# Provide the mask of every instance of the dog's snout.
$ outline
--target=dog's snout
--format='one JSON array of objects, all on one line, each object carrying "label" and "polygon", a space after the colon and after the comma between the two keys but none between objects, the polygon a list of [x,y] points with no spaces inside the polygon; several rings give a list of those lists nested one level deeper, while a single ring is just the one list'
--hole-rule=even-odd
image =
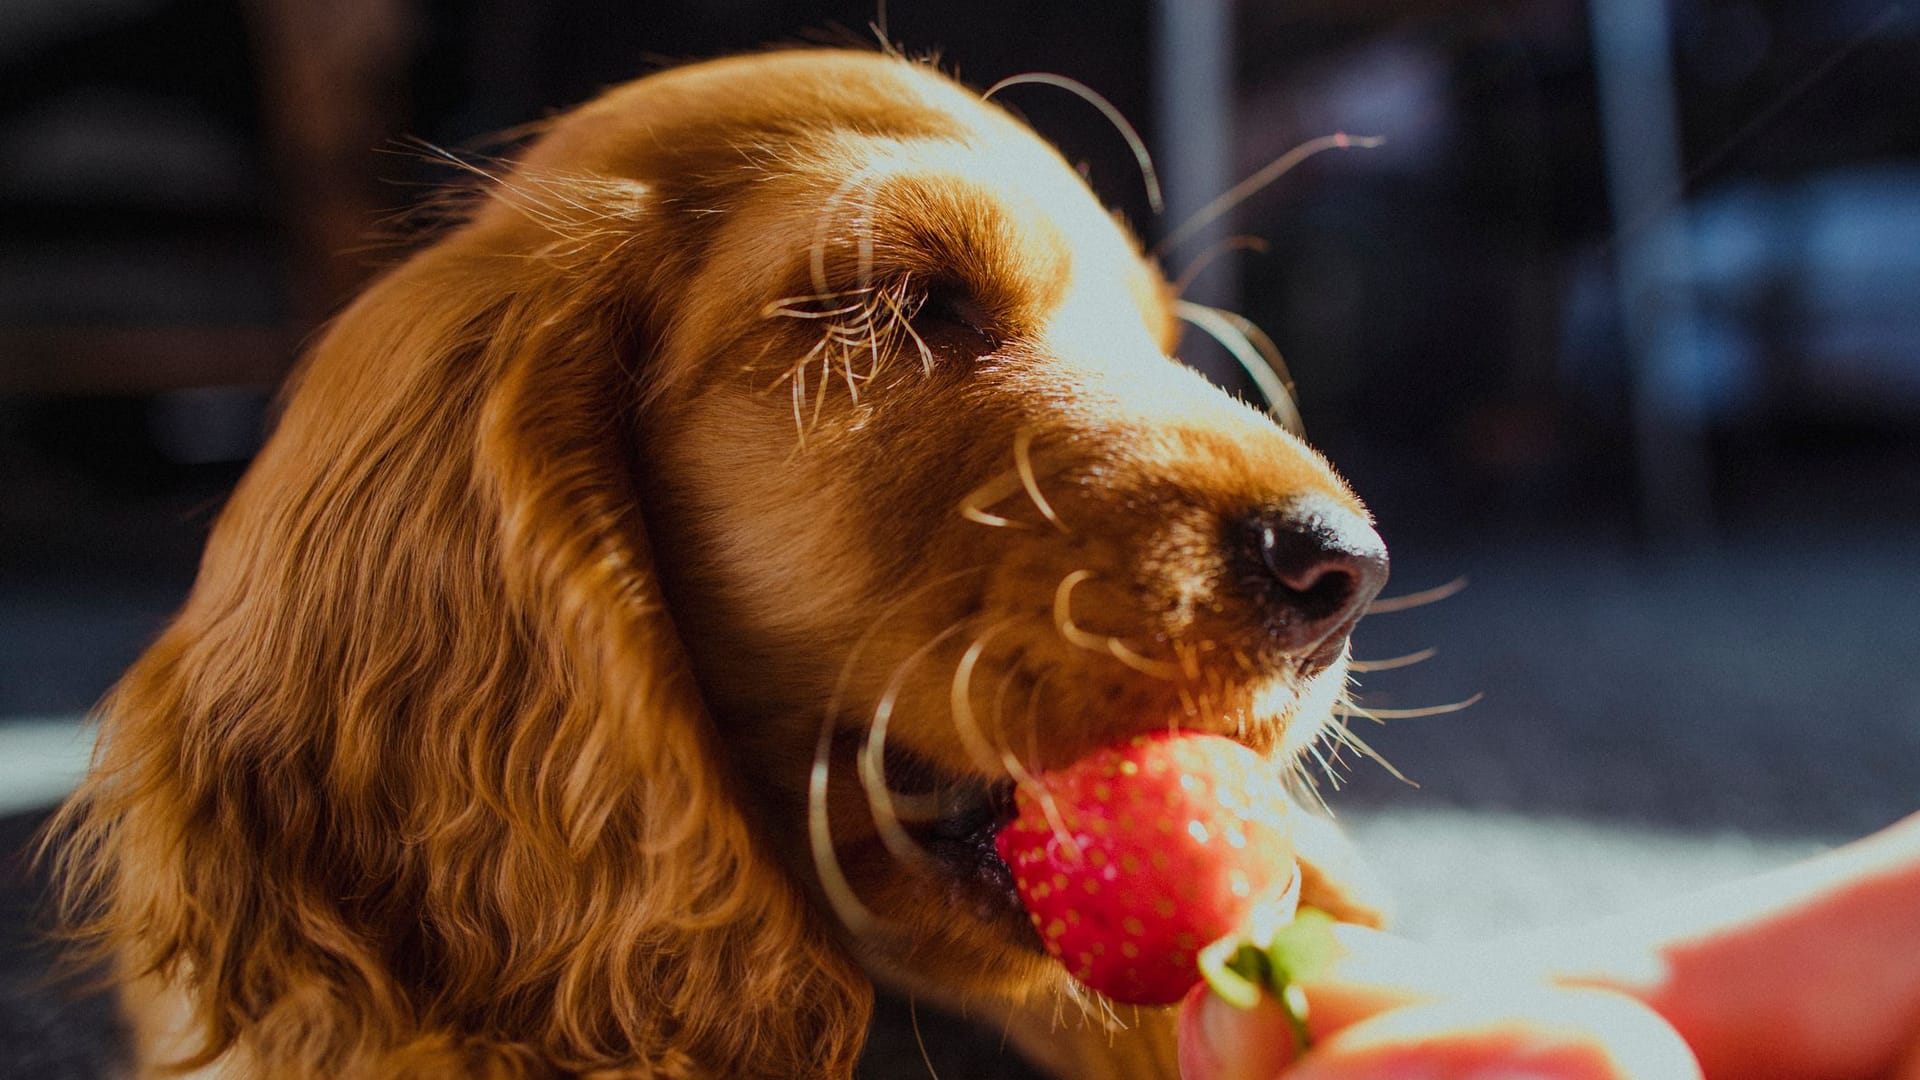
[{"label": "dog's snout", "polygon": [[1336,648],[1387,580],[1389,565],[1386,549],[1377,534],[1360,515],[1330,500],[1298,500],[1254,514],[1249,523],[1261,565],[1261,599],[1276,646],[1292,656],[1313,657]]}]

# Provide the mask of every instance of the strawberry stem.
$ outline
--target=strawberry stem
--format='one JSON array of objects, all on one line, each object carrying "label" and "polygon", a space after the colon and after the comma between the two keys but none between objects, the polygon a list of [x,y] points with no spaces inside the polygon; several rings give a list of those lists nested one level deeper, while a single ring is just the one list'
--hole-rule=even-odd
[{"label": "strawberry stem", "polygon": [[1273,993],[1288,1019],[1298,1052],[1304,1053],[1313,1045],[1308,1026],[1308,1001],[1302,984],[1320,977],[1344,951],[1333,934],[1334,918],[1319,909],[1302,907],[1291,922],[1280,928],[1264,946],[1232,935],[1208,946],[1200,952],[1197,963],[1205,980],[1219,997],[1238,1008],[1249,1009],[1257,1004],[1263,991]]}]

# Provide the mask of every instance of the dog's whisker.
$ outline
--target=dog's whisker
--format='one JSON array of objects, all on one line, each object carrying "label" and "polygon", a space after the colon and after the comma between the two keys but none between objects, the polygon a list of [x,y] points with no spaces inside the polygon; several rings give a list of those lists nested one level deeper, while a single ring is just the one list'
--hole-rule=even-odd
[{"label": "dog's whisker", "polygon": [[1192,693],[1184,685],[1177,688],[1176,693],[1183,714],[1191,719],[1200,716],[1198,705]]},{"label": "dog's whisker", "polygon": [[1249,320],[1230,312],[1184,300],[1175,300],[1174,305],[1176,317],[1205,332],[1222,346],[1254,381],[1272,417],[1290,432],[1301,434],[1305,428],[1292,391],[1293,383],[1276,345]]},{"label": "dog's whisker", "polygon": [[1170,290],[1175,298],[1183,297],[1187,290],[1202,272],[1227,253],[1237,251],[1252,251],[1264,255],[1269,249],[1270,245],[1264,238],[1252,235],[1240,234],[1222,238],[1211,244],[1188,262],[1187,266],[1170,284]]},{"label": "dog's whisker", "polygon": [[1105,639],[1107,651],[1118,660],[1130,668],[1152,677],[1168,681],[1177,681],[1184,673],[1181,664],[1149,658],[1135,651],[1118,638],[1109,636]]},{"label": "dog's whisker", "polygon": [[1338,725],[1330,729],[1334,737],[1347,746],[1378,764],[1398,780],[1418,789],[1420,785],[1406,776],[1368,743],[1345,725]]},{"label": "dog's whisker", "polygon": [[990,626],[971,643],[958,662],[950,686],[950,715],[963,747],[982,773],[992,773],[1002,766],[1001,756],[980,729],[971,701],[971,682],[978,663],[992,637],[1015,620],[1010,618]]},{"label": "dog's whisker", "polygon": [[1070,533],[1040,490],[1031,457],[1032,429],[1023,427],[1014,434],[1013,451],[1019,479],[1033,503],[1045,518],[1064,534]]},{"label": "dog's whisker", "polygon": [[1441,705],[1416,708],[1391,708],[1363,707],[1357,704],[1349,704],[1335,709],[1340,715],[1364,717],[1378,722],[1399,719],[1413,719],[1455,713],[1471,707],[1484,697],[1484,693],[1477,693],[1461,701]]},{"label": "dog's whisker", "polygon": [[1282,778],[1289,792],[1302,804],[1311,803],[1327,816],[1332,816],[1333,812],[1321,787],[1319,779],[1312,770],[1304,754],[1289,763]]},{"label": "dog's whisker", "polygon": [[1319,765],[1323,773],[1327,778],[1332,788],[1337,791],[1341,787],[1343,780],[1339,773],[1327,756],[1323,754],[1318,744],[1308,745],[1307,751]]},{"label": "dog's whisker", "polygon": [[959,512],[962,517],[978,523],[995,527],[1030,528],[1026,523],[986,512],[983,508],[999,503],[1021,488],[1021,482],[1016,470],[1010,469],[995,476],[966,494],[960,501]]},{"label": "dog's whisker", "polygon": [[869,184],[866,190],[866,198],[861,208],[861,214],[856,223],[857,281],[862,289],[872,288],[874,256],[873,219],[874,206],[877,200],[877,189]]},{"label": "dog's whisker", "polygon": [[1009,753],[1006,701],[1020,674],[1018,667],[1010,667],[1003,675],[995,691],[991,707],[992,735],[989,743],[998,748],[998,753],[1003,769],[1009,777],[1017,779],[1011,771],[1005,770],[1005,761]]},{"label": "dog's whisker", "polygon": [[1411,653],[1379,660],[1349,660],[1349,670],[1358,673],[1369,673],[1393,670],[1419,664],[1437,655],[1437,648],[1430,647]]},{"label": "dog's whisker", "polygon": [[809,776],[807,824],[811,858],[823,891],[835,915],[849,932],[859,938],[877,934],[882,926],[881,920],[855,893],[835,850],[827,810],[827,795],[834,723],[831,710],[819,730]]},{"label": "dog's whisker", "polygon": [[992,527],[1025,528],[1024,523],[1019,522],[980,511],[969,505],[962,505],[959,510],[960,515],[968,520]]},{"label": "dog's whisker", "polygon": [[[1173,644],[1173,649],[1183,675],[1189,681],[1197,680],[1200,673],[1200,653],[1212,650],[1215,646],[1210,642],[1202,642],[1190,645],[1176,640]],[[1235,650],[1247,671],[1252,671],[1252,666],[1245,654]]]},{"label": "dog's whisker", "polygon": [[1056,1029],[1064,1025],[1064,1010],[1060,1007],[1062,1003],[1070,1003],[1079,1011],[1081,1024],[1085,1025],[1093,1023],[1095,1019],[1093,1006],[1090,1000],[1091,992],[1081,988],[1076,982],[1062,981],[1060,988],[1060,993],[1056,1000],[1056,1013],[1054,1023]]},{"label": "dog's whisker", "polygon": [[938,820],[944,812],[944,804],[940,792],[903,792],[889,788],[889,801],[893,814],[898,820],[915,824],[926,824]]},{"label": "dog's whisker", "polygon": [[1175,247],[1309,158],[1330,149],[1375,148],[1385,141],[1379,136],[1353,136],[1343,133],[1336,133],[1307,141],[1291,149],[1210,202],[1162,238],[1149,254],[1157,256]]},{"label": "dog's whisker", "polygon": [[836,717],[851,684],[853,673],[860,656],[887,623],[907,607],[918,600],[928,591],[954,583],[964,577],[986,571],[989,567],[983,564],[949,572],[924,581],[888,602],[874,617],[849,649],[848,655],[839,672],[828,704],[827,713],[829,719]]},{"label": "dog's whisker", "polygon": [[1013,86],[1031,84],[1050,86],[1073,93],[1095,107],[1117,129],[1132,151],[1141,171],[1150,207],[1155,215],[1164,214],[1164,202],[1156,170],[1145,142],[1124,115],[1107,99],[1082,82],[1059,74],[1044,72],[1028,72],[1003,78],[984,91],[981,99],[989,100],[1000,91]]},{"label": "dog's whisker", "polygon": [[869,724],[865,747],[858,764],[858,775],[868,800],[876,829],[889,852],[902,862],[917,863],[926,857],[924,850],[904,829],[894,808],[893,793],[885,782],[884,750],[894,708],[910,671],[942,644],[965,628],[965,620],[947,627],[914,650],[896,667],[875,707]]},{"label": "dog's whisker", "polygon": [[855,187],[870,183],[869,170],[862,169],[856,171],[841,182],[824,202],[809,254],[809,269],[812,283],[819,294],[830,294],[826,267],[826,249],[828,245],[828,233],[832,226],[837,212],[841,204]]},{"label": "dog's whisker", "polygon": [[1056,629],[1065,640],[1076,646],[1093,652],[1107,653],[1105,636],[1088,633],[1077,626],[1072,620],[1070,608],[1072,590],[1080,583],[1093,577],[1092,571],[1082,569],[1071,572],[1063,578],[1057,587],[1053,607],[1053,616]]},{"label": "dog's whisker", "polygon": [[[1002,763],[1009,776],[1013,778],[1017,786],[1038,802],[1054,837],[1074,859],[1078,859],[1080,850],[1078,843],[1073,839],[1049,787],[1037,778],[1011,750],[1003,750]],[[1027,735],[1029,759],[1039,760],[1037,741],[1038,726],[1034,721],[1039,696],[1045,681],[1044,675],[1035,680],[1029,692],[1023,727]]]},{"label": "dog's whisker", "polygon": [[1432,604],[1456,595],[1467,587],[1468,581],[1463,575],[1437,587],[1395,597],[1377,598],[1368,605],[1365,614],[1370,615],[1393,613]]},{"label": "dog's whisker", "polygon": [[918,1021],[914,995],[908,994],[908,1001],[910,1022],[916,1042],[924,1064],[931,1080],[939,1080],[939,1075],[933,1064],[922,1034]]},{"label": "dog's whisker", "polygon": [[1073,839],[1050,789],[1029,770],[1011,750],[1004,750],[1001,757],[1002,766],[1018,787],[1025,791],[1038,802],[1051,831],[1064,848],[1077,853],[1079,845]]},{"label": "dog's whisker", "polygon": [[807,824],[810,854],[823,890],[835,915],[851,934],[862,935],[878,933],[883,922],[856,896],[835,851],[827,809],[832,740],[837,718],[860,656],[885,624],[926,592],[981,571],[986,567],[972,567],[941,575],[912,588],[883,608],[852,645],[839,673],[822,719],[809,776],[807,800]]}]

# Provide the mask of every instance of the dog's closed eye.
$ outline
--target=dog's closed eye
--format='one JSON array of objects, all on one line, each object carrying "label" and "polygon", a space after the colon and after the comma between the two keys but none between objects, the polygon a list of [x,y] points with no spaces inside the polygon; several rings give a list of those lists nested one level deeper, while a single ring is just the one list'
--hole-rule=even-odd
[{"label": "dog's closed eye", "polygon": [[991,352],[1001,344],[1002,330],[993,316],[963,284],[953,281],[936,279],[925,287],[910,321],[916,333],[940,356],[957,359],[975,357]]}]

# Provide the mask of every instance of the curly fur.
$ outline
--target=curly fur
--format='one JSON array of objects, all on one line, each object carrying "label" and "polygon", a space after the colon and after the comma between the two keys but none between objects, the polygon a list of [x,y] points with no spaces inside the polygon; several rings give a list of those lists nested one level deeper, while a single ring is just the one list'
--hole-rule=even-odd
[{"label": "curly fur", "polygon": [[[79,937],[113,961],[138,1024],[142,1063],[260,1077],[847,1077],[862,1043],[874,975],[942,1000],[1035,1002],[1015,1039],[1063,1073],[1171,1075],[1164,1024],[1124,1036],[1048,1034],[1064,980],[995,915],[956,910],[946,883],[900,847],[898,752],[947,776],[998,779],[1173,720],[1232,731],[1282,762],[1315,736],[1345,668],[1316,677],[1261,651],[1210,523],[1238,507],[1309,492],[1359,506],[1305,445],[1164,358],[1174,338],[1165,282],[1059,158],[1005,114],[925,67],[887,56],[800,51],[697,65],[643,79],[557,120],[459,227],[385,276],[336,320],[292,382],[276,432],[216,524],[187,606],[106,701],[97,763],[63,816],[62,870]],[[821,812],[832,836],[825,865],[809,835]]]}]

